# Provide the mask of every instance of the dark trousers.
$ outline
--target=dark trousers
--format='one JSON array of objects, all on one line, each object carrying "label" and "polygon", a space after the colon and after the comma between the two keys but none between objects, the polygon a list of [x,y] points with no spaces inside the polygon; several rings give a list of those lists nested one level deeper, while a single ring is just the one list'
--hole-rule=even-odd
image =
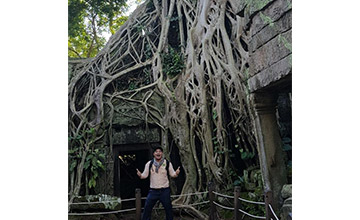
[{"label": "dark trousers", "polygon": [[146,200],[143,214],[142,219],[143,220],[150,220],[151,218],[151,213],[154,206],[159,199],[165,210],[166,216],[166,220],[173,220],[172,203],[171,205],[170,194],[170,188],[163,188],[161,189],[150,189]]}]

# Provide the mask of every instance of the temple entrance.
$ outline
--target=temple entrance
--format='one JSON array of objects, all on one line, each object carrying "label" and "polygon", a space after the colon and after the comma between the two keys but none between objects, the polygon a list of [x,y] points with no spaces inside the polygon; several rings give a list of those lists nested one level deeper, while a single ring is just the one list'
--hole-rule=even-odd
[{"label": "temple entrance", "polygon": [[142,196],[146,196],[148,192],[149,188],[149,179],[140,180],[136,173],[136,169],[143,171],[145,165],[151,158],[151,148],[146,144],[131,144],[129,145],[118,145],[114,147],[114,194],[122,198],[122,199],[133,198],[135,197],[135,189],[140,187]]}]

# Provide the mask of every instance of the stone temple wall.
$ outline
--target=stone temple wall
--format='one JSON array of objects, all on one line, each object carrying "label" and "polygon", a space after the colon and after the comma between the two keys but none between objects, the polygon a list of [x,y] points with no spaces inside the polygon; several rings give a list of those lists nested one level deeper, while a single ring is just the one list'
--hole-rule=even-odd
[{"label": "stone temple wall", "polygon": [[250,91],[253,93],[272,86],[277,87],[284,81],[288,86],[291,79],[291,67],[292,51],[291,47],[292,37],[292,10],[291,1],[285,0],[268,1],[264,0],[263,2],[268,3],[263,8],[251,14],[251,9],[248,15],[249,19],[250,32],[250,39],[248,47],[249,53],[249,76],[248,83]]},{"label": "stone temple wall", "polygon": [[[244,18],[246,21],[246,27],[248,31],[248,61],[249,69],[246,83],[250,94],[251,106],[253,112],[257,143],[261,169],[264,181],[265,191],[272,190],[274,204],[272,204],[276,211],[281,214],[281,219],[287,219],[291,218],[291,198],[285,198],[281,195],[285,188],[290,188],[290,196],[291,194],[291,186],[287,177],[287,168],[284,154],[283,145],[278,126],[279,118],[279,98],[286,97],[286,99],[291,101],[292,55],[292,11],[291,0],[247,0],[248,5],[244,11]],[[291,103],[290,107],[287,111],[291,113]]]}]

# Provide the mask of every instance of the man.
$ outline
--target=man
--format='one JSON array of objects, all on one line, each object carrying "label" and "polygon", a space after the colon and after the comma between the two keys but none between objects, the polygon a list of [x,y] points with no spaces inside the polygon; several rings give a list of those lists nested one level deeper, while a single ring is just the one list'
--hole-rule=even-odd
[{"label": "man", "polygon": [[166,220],[173,220],[172,203],[171,205],[169,184],[168,173],[171,177],[175,178],[179,175],[180,171],[180,167],[179,166],[175,172],[172,165],[170,162],[163,158],[163,149],[160,147],[155,147],[153,154],[153,159],[146,163],[143,173],[141,173],[137,168],[137,175],[142,179],[146,179],[149,174],[150,169],[150,188],[145,204],[142,220],[150,220],[152,210],[157,201],[160,200],[165,210],[166,216]]}]

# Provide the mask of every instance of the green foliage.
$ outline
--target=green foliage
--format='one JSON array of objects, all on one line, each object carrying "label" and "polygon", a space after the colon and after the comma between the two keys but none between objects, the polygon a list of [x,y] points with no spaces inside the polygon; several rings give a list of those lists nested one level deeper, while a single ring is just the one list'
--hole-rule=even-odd
[{"label": "green foliage", "polygon": [[105,209],[115,210],[113,209],[117,208],[115,207],[121,204],[121,199],[117,197],[104,194],[101,194],[97,195],[86,195],[85,197],[87,202],[102,202],[103,205],[104,203]]},{"label": "green foliage", "polygon": [[288,42],[286,38],[280,34],[279,34],[278,38],[278,42],[281,43],[283,43],[285,48],[286,48],[291,52],[292,50],[292,46],[290,42]]},{"label": "green foliage", "polygon": [[94,57],[105,44],[106,40],[103,34],[106,33],[110,33],[114,34],[117,29],[127,20],[127,16],[124,16],[123,13],[126,9],[126,0],[68,0],[68,56],[71,57],[83,58]]},{"label": "green foliage", "polygon": [[292,160],[290,160],[287,162],[287,166],[286,164],[288,178],[291,180],[292,178]]},{"label": "green foliage", "polygon": [[179,20],[179,16],[175,16],[170,18],[170,22]]},{"label": "green foliage", "polygon": [[[104,164],[105,158],[105,154],[98,149],[94,149],[87,152],[87,153],[84,165],[84,170],[90,174],[90,179],[88,185],[90,189],[96,186],[96,181],[98,178],[101,171],[105,170]],[[83,153],[84,146],[83,146],[83,140],[87,138],[91,138],[95,132],[95,128],[92,128],[74,137],[70,137],[68,138],[70,142],[71,149],[68,150],[69,168],[69,173],[73,173],[75,169],[80,163]]]},{"label": "green foliage", "polygon": [[137,88],[135,83],[134,82],[130,82],[128,89],[131,90],[133,90]]},{"label": "green foliage", "polygon": [[292,2],[289,0],[287,0],[288,8],[289,9],[293,8],[292,7]]},{"label": "green foliage", "polygon": [[[234,218],[234,211],[227,210],[223,209],[218,209],[217,211],[222,220],[233,220]],[[230,205],[225,205],[228,206],[232,206],[232,204]]]},{"label": "green foliage", "polygon": [[260,17],[263,21],[264,23],[270,25],[268,26],[272,27],[274,26],[274,22],[270,17],[265,15],[261,12],[260,13]]},{"label": "green foliage", "polygon": [[122,25],[127,21],[128,17],[128,16],[123,15],[118,17],[113,20],[112,25],[109,25],[109,29],[111,33],[111,34],[115,34],[115,33],[120,27]]},{"label": "green foliage", "polygon": [[134,27],[135,28],[137,33],[139,33],[143,30],[144,30],[145,27],[141,24],[139,24]]},{"label": "green foliage", "polygon": [[144,69],[145,79],[146,77],[145,82],[147,84],[149,84],[151,81],[151,77],[150,79],[151,72],[149,71],[152,71],[148,69]]},{"label": "green foliage", "polygon": [[145,51],[144,51],[146,59],[147,59],[151,58],[152,54],[152,52],[151,47],[149,43],[146,43],[145,46]]},{"label": "green foliage", "polygon": [[217,117],[217,113],[216,109],[213,109],[213,119],[215,120]]},{"label": "green foliage", "polygon": [[[225,147],[221,147],[219,142],[218,141],[216,134],[217,128],[214,128],[213,131],[213,136],[212,140],[214,148],[214,152],[220,154],[230,153],[229,154],[230,157],[234,157],[235,155],[232,150]],[[215,119],[217,116],[216,110],[214,110],[213,113],[213,118]]]},{"label": "green foliage", "polygon": [[185,66],[184,61],[184,57],[182,53],[177,51],[171,47],[169,47],[168,52],[169,53],[162,53],[161,56],[163,67],[163,72],[167,74],[168,76],[173,77],[181,73]]},{"label": "green foliage", "polygon": [[[282,140],[282,147],[284,151],[288,154],[291,154],[292,148],[292,139],[288,137],[283,137]],[[291,180],[292,176],[292,160],[290,158],[286,157],[285,156],[286,166],[288,180],[292,181]]]},{"label": "green foliage", "polygon": [[84,1],[80,0],[69,0],[68,3],[68,35],[72,37],[74,37],[78,35],[80,31],[80,30],[84,28],[84,25],[82,21],[85,13],[86,5]]},{"label": "green foliage", "polygon": [[[251,214],[259,216],[265,216],[265,207],[264,205],[260,205],[248,203],[246,202],[242,202],[242,209],[243,207],[245,211]],[[264,202],[264,198],[263,195],[264,195],[262,187],[257,187],[254,192],[246,192],[240,193],[240,197],[248,200],[255,201],[260,201]]]},{"label": "green foliage", "polygon": [[76,166],[77,164],[77,160],[72,160],[71,165],[70,163],[69,171],[72,172]]},{"label": "green foliage", "polygon": [[243,183],[243,179],[239,176],[239,178],[234,181],[234,186],[239,186]]},{"label": "green foliage", "polygon": [[250,68],[245,68],[244,73],[244,74],[246,80],[250,78],[249,69]]},{"label": "green foliage", "polygon": [[152,0],[151,1],[147,1],[146,8],[147,6],[148,11],[152,11],[155,10],[155,6]]},{"label": "green foliage", "polygon": [[[234,147],[239,150],[241,157],[242,160],[250,160],[254,158],[256,154],[255,152],[251,152],[246,149],[239,147],[239,145],[237,144],[235,144]],[[237,143],[240,143],[240,137],[237,137],[236,139]]]},{"label": "green foliage", "polygon": [[285,138],[282,138],[283,148],[284,151],[288,151],[292,150],[291,142],[291,138],[287,137],[283,137]]},{"label": "green foliage", "polygon": [[98,179],[100,171],[106,170],[105,169],[104,164],[105,158],[105,154],[100,152],[99,149],[95,149],[95,150],[89,152],[87,156],[85,161],[84,168],[86,171],[90,172],[90,179],[88,184],[89,188],[92,188],[96,186],[96,180]]},{"label": "green foliage", "polygon": [[245,160],[254,158],[255,157],[255,153],[254,152],[250,152],[246,150],[245,150],[242,148],[239,149],[239,150],[241,154],[241,159]]},{"label": "green foliage", "polygon": [[[240,186],[241,190],[240,197],[248,200],[255,201],[264,201],[264,196],[262,179],[260,170],[251,168],[248,168],[248,170],[244,170],[242,176],[237,175],[237,173],[233,170],[229,170],[229,174],[232,178],[234,181],[234,186]],[[241,202],[242,208],[243,209],[247,212],[256,215],[260,216],[264,216],[265,214],[265,207],[260,205],[253,204],[244,202]],[[249,177],[249,173],[253,173],[250,175]]]},{"label": "green foliage", "polygon": [[68,157],[69,173],[73,172],[77,166],[80,162],[82,154],[82,152],[78,144],[79,144],[77,141],[82,137],[78,135],[77,137],[69,137],[69,141],[72,140],[76,141],[77,143],[76,143],[77,145],[71,149],[68,150]]},{"label": "green foliage", "polygon": [[216,136],[216,129],[214,129],[215,136],[212,138],[212,140],[214,148],[214,152],[217,153],[222,154],[225,152],[221,150],[220,149],[219,143]]},{"label": "green foliage", "polygon": [[292,63],[292,54],[290,54],[289,60],[289,64],[291,67]]},{"label": "green foliage", "polygon": [[172,98],[175,102],[176,100],[175,91],[174,93],[173,91],[171,92]]}]

